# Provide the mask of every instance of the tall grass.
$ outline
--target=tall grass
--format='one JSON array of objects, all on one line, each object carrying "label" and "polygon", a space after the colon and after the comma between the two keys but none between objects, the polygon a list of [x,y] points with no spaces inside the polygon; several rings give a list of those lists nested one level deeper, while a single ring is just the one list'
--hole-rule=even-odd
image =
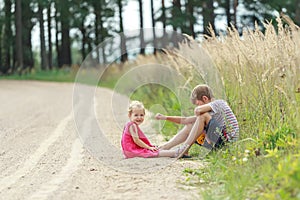
[{"label": "tall grass", "polygon": [[281,20],[277,19],[278,24],[276,28],[270,23],[265,24],[265,34],[257,29],[253,31],[249,30],[244,31],[241,39],[236,29],[228,29],[228,35],[218,38],[212,37],[204,43],[204,46],[213,58],[217,67],[223,76],[225,86],[227,90],[227,96],[235,110],[239,114],[241,121],[250,122],[257,128],[253,133],[253,127],[245,131],[252,134],[251,136],[257,137],[266,130],[275,130],[278,126],[282,126],[287,123],[293,126],[299,125],[295,119],[299,119],[295,111],[296,105],[295,91],[299,85],[299,67],[300,63],[299,56],[300,34],[295,27],[284,27]]},{"label": "tall grass", "polygon": [[265,33],[261,32],[258,28],[254,30],[245,30],[241,37],[235,28],[230,28],[227,35],[219,37],[212,36],[201,44],[210,54],[221,75],[225,88],[227,99],[237,116],[241,127],[240,139],[237,143],[230,145],[218,152],[213,153],[207,157],[208,167],[198,175],[204,182],[212,184],[203,194],[206,199],[300,199],[300,193],[299,120],[299,111],[300,105],[299,96],[296,92],[300,86],[300,32],[298,27],[293,24],[284,25],[279,17],[275,28],[271,23],[265,23]]}]

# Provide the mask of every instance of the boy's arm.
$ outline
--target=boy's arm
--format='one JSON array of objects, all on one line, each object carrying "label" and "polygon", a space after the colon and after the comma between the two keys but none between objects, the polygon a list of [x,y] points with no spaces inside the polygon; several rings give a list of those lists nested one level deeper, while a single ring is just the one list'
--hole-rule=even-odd
[{"label": "boy's arm", "polygon": [[191,116],[189,117],[184,117],[184,119],[182,119],[182,123],[180,124],[187,124],[194,123],[196,121],[197,117],[195,116]]},{"label": "boy's arm", "polygon": [[196,116],[198,116],[204,113],[212,111],[212,109],[210,105],[208,104],[203,104],[205,105],[197,106],[194,110],[194,112]]},{"label": "boy's arm", "polygon": [[158,120],[169,120],[167,121],[173,122],[179,124],[185,124],[194,123],[196,120],[196,116],[187,117],[175,116],[166,116],[162,114],[158,113],[157,113],[155,117]]}]

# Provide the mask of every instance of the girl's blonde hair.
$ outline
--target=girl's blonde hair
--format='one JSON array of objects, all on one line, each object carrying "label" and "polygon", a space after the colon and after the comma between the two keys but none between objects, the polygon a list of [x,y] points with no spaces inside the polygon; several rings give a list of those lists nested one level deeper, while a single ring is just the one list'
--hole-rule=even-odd
[{"label": "girl's blonde hair", "polygon": [[143,109],[143,110],[145,114],[145,109],[143,103],[139,101],[135,101],[137,100],[133,101],[132,101],[129,106],[128,110],[128,114],[131,115],[133,110],[134,109],[138,108],[139,109]]},{"label": "girl's blonde hair", "polygon": [[214,98],[213,93],[211,89],[208,85],[204,84],[199,84],[201,85],[197,85],[192,91],[190,99],[193,104],[197,103],[196,102],[196,100],[202,100],[203,96],[206,96],[210,99]]}]

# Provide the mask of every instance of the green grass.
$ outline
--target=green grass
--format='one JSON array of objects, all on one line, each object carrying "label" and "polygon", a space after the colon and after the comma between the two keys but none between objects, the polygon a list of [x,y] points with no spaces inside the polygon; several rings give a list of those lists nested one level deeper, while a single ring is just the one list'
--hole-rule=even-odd
[{"label": "green grass", "polygon": [[[0,80],[35,80],[40,81],[61,82],[75,82],[76,80],[76,72],[71,69],[66,68],[66,69],[51,70],[43,71],[39,70],[20,75],[16,74],[0,76]],[[113,89],[119,77],[118,76],[114,76],[114,77],[107,78],[103,81],[99,82],[98,86]],[[80,80],[81,82],[94,85],[94,79],[90,80],[88,77],[81,76],[81,79],[87,78],[84,80]]]},{"label": "green grass", "polygon": [[32,72],[20,75],[16,74],[4,76],[0,76],[0,79],[15,80],[33,80],[44,81],[63,82],[74,82],[75,78],[75,75],[71,73],[69,69],[60,69],[62,70],[58,70],[38,71]]},{"label": "green grass", "polygon": [[[270,154],[257,156],[250,150],[244,151],[233,144],[232,146],[217,152],[211,153],[205,160],[207,166],[203,169],[189,169],[190,176],[198,176],[202,181],[211,186],[202,193],[205,200],[206,199],[295,199],[299,198],[300,192],[300,188],[299,184],[300,178],[300,165],[299,154],[294,154],[295,152],[278,151],[270,156]],[[190,173],[194,171],[198,173]]]}]

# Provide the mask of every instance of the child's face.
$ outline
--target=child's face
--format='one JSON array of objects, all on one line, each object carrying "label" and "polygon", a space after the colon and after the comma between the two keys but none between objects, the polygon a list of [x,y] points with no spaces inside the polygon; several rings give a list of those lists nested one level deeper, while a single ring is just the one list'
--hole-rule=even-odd
[{"label": "child's face", "polygon": [[201,100],[196,99],[195,104],[195,105],[200,106],[208,103],[212,101],[208,98],[209,97],[203,96]]},{"label": "child's face", "polygon": [[143,123],[144,119],[144,114],[145,116],[144,109],[136,108],[135,107],[132,111],[131,115],[129,116],[130,120],[131,121],[137,124],[137,125],[141,125],[139,124]]},{"label": "child's face", "polygon": [[206,104],[201,100],[196,100],[195,103],[195,105],[200,106]]}]

